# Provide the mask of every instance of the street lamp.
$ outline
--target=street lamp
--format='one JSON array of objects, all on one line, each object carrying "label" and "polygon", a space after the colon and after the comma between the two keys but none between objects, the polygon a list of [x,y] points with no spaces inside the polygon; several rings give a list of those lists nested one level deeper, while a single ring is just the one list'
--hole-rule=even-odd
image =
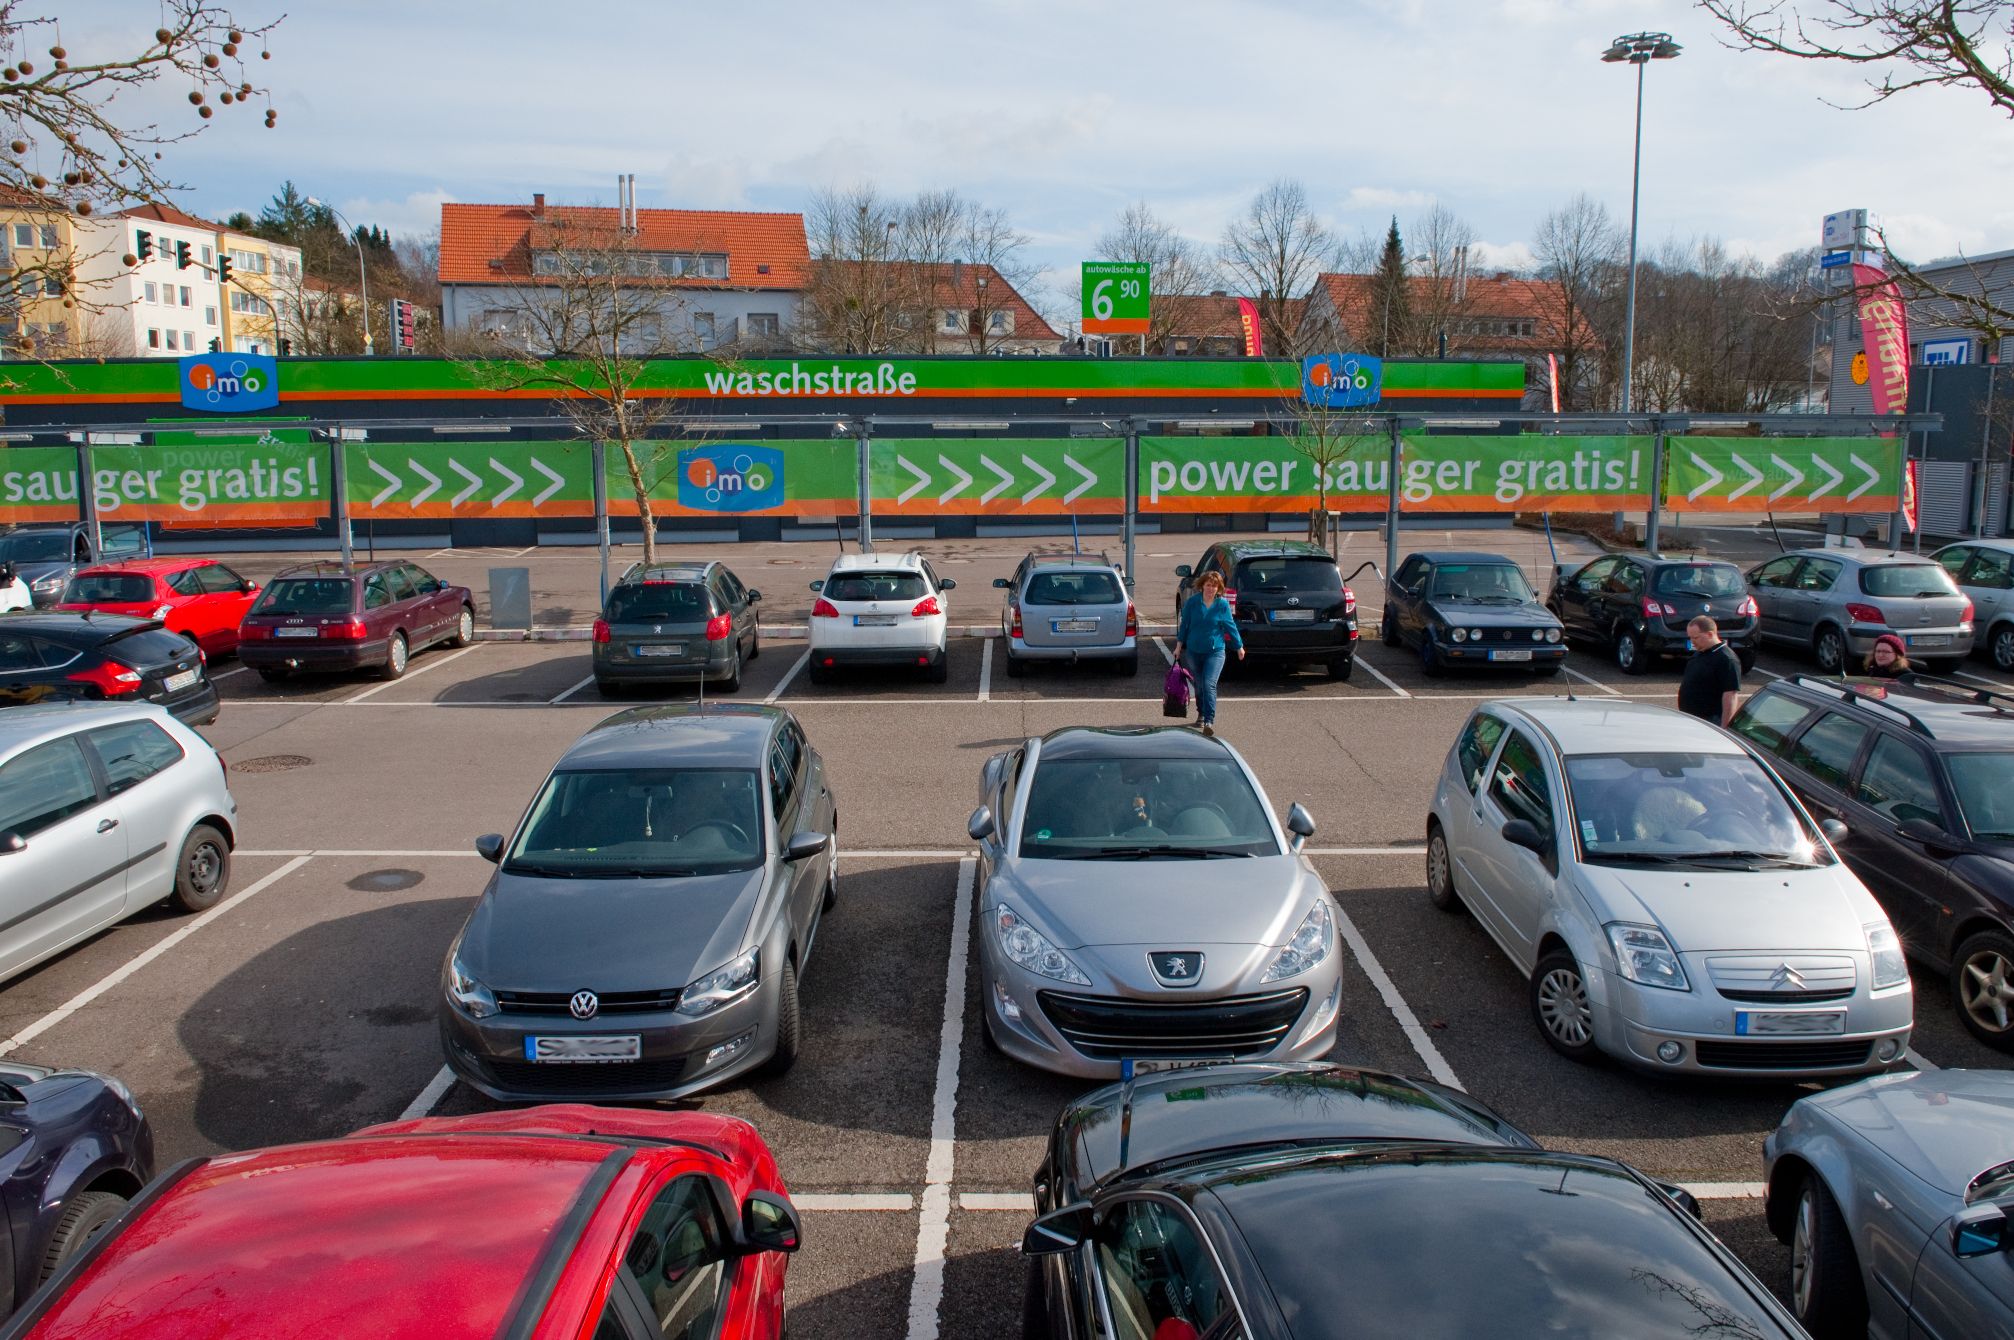
[{"label": "street lamp", "polygon": [[1626,413],[1630,410],[1633,370],[1634,317],[1636,296],[1643,89],[1643,70],[1649,61],[1671,59],[1679,56],[1681,48],[1668,34],[1647,32],[1618,37],[1601,57],[1605,63],[1629,62],[1635,66],[1638,74],[1630,226],[1629,257],[1621,410]]},{"label": "street lamp", "polygon": [[983,272],[976,277],[977,307],[976,317],[979,328],[979,339],[978,354],[983,357],[986,352],[986,340],[988,315],[985,302],[988,277]]},{"label": "street lamp", "polygon": [[362,322],[364,354],[370,357],[374,352],[369,325],[369,308],[367,275],[361,240],[353,226],[336,208],[310,195],[306,202],[309,206],[327,209],[334,218],[343,225],[358,254],[360,278],[360,296],[362,304]]}]

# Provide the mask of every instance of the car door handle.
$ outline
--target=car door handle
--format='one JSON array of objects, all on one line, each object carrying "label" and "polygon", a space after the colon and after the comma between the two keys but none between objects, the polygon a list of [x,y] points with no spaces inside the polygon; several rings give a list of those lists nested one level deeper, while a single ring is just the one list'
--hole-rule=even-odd
[{"label": "car door handle", "polygon": [[101,821],[97,827],[97,832],[102,833],[110,831],[118,826],[120,821],[113,818],[108,818]]}]

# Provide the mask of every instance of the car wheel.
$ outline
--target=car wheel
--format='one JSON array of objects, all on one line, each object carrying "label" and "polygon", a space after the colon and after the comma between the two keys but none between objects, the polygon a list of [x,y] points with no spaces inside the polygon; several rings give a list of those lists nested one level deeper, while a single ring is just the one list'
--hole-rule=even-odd
[{"label": "car wheel", "polygon": [[1570,952],[1558,948],[1540,959],[1530,979],[1530,1007],[1539,1030],[1553,1050],[1576,1062],[1588,1063],[1596,1058],[1591,1008],[1582,971]]},{"label": "car wheel", "polygon": [[1117,662],[1117,674],[1123,678],[1132,678],[1137,676],[1139,672],[1139,657],[1136,651]]},{"label": "car wheel", "polygon": [[1327,674],[1330,679],[1347,681],[1351,677],[1354,667],[1354,657],[1352,655],[1331,658],[1326,664]]},{"label": "car wheel", "polygon": [[125,1198],[111,1192],[82,1192],[71,1197],[54,1227],[43,1253],[37,1281],[46,1283],[71,1258],[86,1247],[89,1242],[108,1227],[124,1210],[128,1203]]},{"label": "car wheel", "polygon": [[750,647],[746,659],[751,662],[759,657],[761,653],[761,643],[759,620],[753,627],[751,635]]},{"label": "car wheel", "polygon": [[741,687],[742,659],[738,646],[729,672],[716,686],[721,693],[737,693]]},{"label": "car wheel", "polygon": [[801,1048],[802,1030],[796,967],[786,961],[781,982],[776,1050],[761,1069],[765,1076],[780,1076],[789,1071],[797,1060]]},{"label": "car wheel", "polygon": [[1026,673],[1026,661],[1009,650],[1005,656],[1006,672],[1009,678],[1023,678]]},{"label": "car wheel", "polygon": [[1046,1267],[1039,1256],[1024,1261],[1024,1290],[1021,1332],[1022,1340],[1054,1340],[1054,1333],[1051,1327],[1043,1278]]},{"label": "car wheel", "polygon": [[1384,614],[1380,620],[1380,628],[1382,644],[1388,647],[1396,648],[1402,646],[1402,638],[1396,620]]},{"label": "car wheel", "polygon": [[292,672],[284,667],[260,667],[257,672],[263,681],[270,684],[276,684],[284,682],[290,678]]},{"label": "car wheel", "polygon": [[948,645],[939,655],[935,663],[930,666],[926,672],[929,682],[940,684],[946,683],[949,677],[948,650]]},{"label": "car wheel", "polygon": [[202,912],[216,905],[222,898],[228,886],[231,861],[229,844],[221,832],[208,824],[197,824],[186,837],[176,864],[173,899],[186,912]]},{"label": "car wheel", "polygon": [[1648,669],[1648,658],[1641,635],[1633,629],[1621,629],[1616,634],[1613,653],[1616,666],[1626,674],[1641,675]]},{"label": "car wheel", "polygon": [[472,608],[463,604],[459,613],[455,631],[448,640],[448,646],[455,648],[467,647],[473,643],[474,619]]},{"label": "car wheel", "polygon": [[395,632],[391,637],[379,674],[380,678],[387,680],[395,680],[403,676],[409,663],[410,650],[406,636],[400,632]]},{"label": "car wheel", "polygon": [[1814,658],[1820,670],[1827,674],[1843,673],[1847,652],[1845,637],[1836,627],[1827,626],[1820,629],[1815,636],[1813,647]]},{"label": "car wheel", "polygon": [[1743,674],[1753,673],[1757,660],[1757,654],[1754,650],[1746,649],[1737,650],[1737,659]]},{"label": "car wheel", "polygon": [[2014,623],[2003,623],[1994,629],[1990,635],[1988,646],[1990,658],[1995,667],[2003,671],[2014,671]]},{"label": "car wheel", "polygon": [[807,664],[807,677],[813,685],[823,686],[832,682],[833,674],[831,669],[814,662]]},{"label": "car wheel", "polygon": [[1453,883],[1451,855],[1441,824],[1430,821],[1426,858],[1426,884],[1429,900],[1437,908],[1446,912],[1459,912],[1465,908]]},{"label": "car wheel", "polygon": [[2014,1051],[2014,937],[1996,929],[1970,935],[1957,949],[1951,971],[1951,986],[1963,1022],[1975,1038],[2001,1051]]},{"label": "car wheel", "polygon": [[838,844],[836,822],[828,844],[828,874],[821,905],[821,914],[832,910],[837,900]]},{"label": "car wheel", "polygon": [[1445,667],[1430,636],[1423,636],[1419,646],[1422,673],[1431,678],[1438,678],[1444,673]]},{"label": "car wheel", "polygon": [[1848,1230],[1831,1194],[1815,1175],[1806,1176],[1797,1201],[1791,1241],[1791,1302],[1800,1321],[1818,1340],[1865,1335],[1868,1317],[1864,1286]]}]

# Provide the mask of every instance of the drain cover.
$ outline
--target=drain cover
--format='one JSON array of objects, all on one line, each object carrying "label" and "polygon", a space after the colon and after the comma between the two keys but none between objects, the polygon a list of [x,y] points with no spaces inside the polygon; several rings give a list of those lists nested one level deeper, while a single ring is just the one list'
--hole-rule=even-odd
[{"label": "drain cover", "polygon": [[407,869],[387,868],[364,873],[347,881],[346,887],[360,892],[397,891],[411,888],[422,882],[425,877],[421,872]]},{"label": "drain cover", "polygon": [[276,772],[297,769],[311,765],[314,761],[308,756],[281,754],[254,758],[230,764],[231,770],[235,772],[255,773]]}]

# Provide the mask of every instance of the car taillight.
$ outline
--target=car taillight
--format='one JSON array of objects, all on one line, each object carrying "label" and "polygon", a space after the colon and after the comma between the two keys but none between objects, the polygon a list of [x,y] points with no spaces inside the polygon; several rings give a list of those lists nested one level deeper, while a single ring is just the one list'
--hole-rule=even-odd
[{"label": "car taillight", "polygon": [[731,621],[729,616],[725,614],[710,617],[705,628],[705,638],[709,641],[726,640],[731,634]]},{"label": "car taillight", "polygon": [[1642,601],[1642,612],[1646,617],[1675,616],[1678,611],[1671,605],[1661,603],[1654,599],[1646,597]]},{"label": "car taillight", "polygon": [[1968,598],[1963,606],[1959,623],[1968,624],[1974,621],[1975,608],[1974,603]]},{"label": "car taillight", "polygon": [[1236,591],[1227,588],[1223,592],[1223,598],[1234,610],[1237,604],[1238,596]]},{"label": "car taillight", "polygon": [[608,644],[612,638],[611,627],[606,620],[597,618],[594,622],[592,628],[592,641],[599,644]]},{"label": "car taillight", "polygon": [[835,618],[839,617],[839,610],[829,601],[821,597],[815,602],[811,612],[812,617],[822,617]]},{"label": "car taillight", "polygon": [[1876,607],[1864,604],[1849,602],[1845,607],[1850,618],[1857,622],[1864,623],[1881,624],[1885,622],[1881,611]]},{"label": "car taillight", "polygon": [[1759,617],[1759,607],[1755,599],[1751,596],[1744,598],[1737,611],[1740,616],[1747,617]]},{"label": "car taillight", "polygon": [[1346,585],[1343,589],[1343,608],[1346,615],[1355,612],[1357,603],[1353,590]]},{"label": "car taillight", "polygon": [[67,678],[71,681],[89,684],[97,688],[104,696],[113,697],[137,692],[142,683],[142,676],[131,668],[115,661],[107,661],[90,668],[70,674]]},{"label": "car taillight", "polygon": [[240,641],[264,640],[272,638],[272,630],[269,625],[247,622],[241,625],[238,635]]},{"label": "car taillight", "polygon": [[936,616],[942,614],[942,608],[935,596],[926,596],[913,607],[911,613],[911,617],[923,617]]},{"label": "car taillight", "polygon": [[[1020,638],[1024,637],[1022,613],[1017,603],[1010,605],[1010,636],[1014,638]],[[1129,605],[1129,633],[1131,630],[1131,611]]]},{"label": "car taillight", "polygon": [[[1126,613],[1124,636],[1131,637],[1138,637],[1138,618],[1136,606],[1129,601]],[[1016,616],[1016,630],[1018,636],[1018,610]]]}]

